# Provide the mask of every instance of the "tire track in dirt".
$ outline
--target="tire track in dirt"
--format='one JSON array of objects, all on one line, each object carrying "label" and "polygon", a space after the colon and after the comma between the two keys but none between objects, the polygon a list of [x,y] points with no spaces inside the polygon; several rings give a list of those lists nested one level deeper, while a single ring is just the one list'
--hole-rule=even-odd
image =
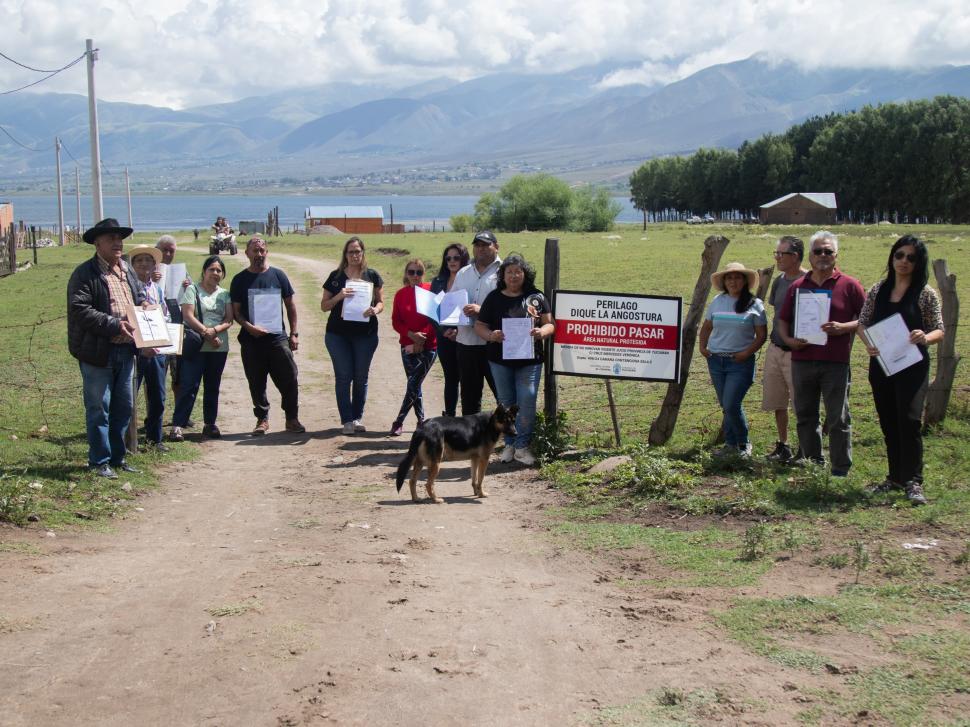
[{"label": "tire track in dirt", "polygon": [[[711,721],[789,722],[795,712],[778,667],[748,655],[722,639],[698,605],[622,591],[602,576],[604,564],[589,554],[560,547],[542,528],[543,510],[558,501],[532,471],[493,462],[488,471],[488,500],[472,499],[467,465],[445,466],[438,482],[446,505],[414,504],[394,491],[392,475],[408,439],[384,436],[399,404],[404,378],[388,313],[381,317],[381,341],[372,368],[366,423],[379,431],[347,438],[339,434],[328,360],[306,348],[322,346],[324,319],[318,308],[319,285],[333,265],[274,252],[269,259],[297,280],[301,336],[301,418],[309,431],[304,435],[283,434],[277,394],[271,386],[271,434],[258,440],[247,436],[255,420],[234,341],[221,395],[220,422],[226,437],[203,443],[201,461],[167,466],[160,488],[109,533],[63,533],[53,542],[25,532],[46,556],[5,555],[0,582],[0,615],[24,627],[0,632],[0,723],[7,725],[286,725],[319,724],[543,725],[575,723],[601,706],[631,702],[662,686],[719,689],[729,696]],[[441,410],[441,381],[437,369],[426,387],[429,412]],[[755,698],[768,710],[744,714]]]}]

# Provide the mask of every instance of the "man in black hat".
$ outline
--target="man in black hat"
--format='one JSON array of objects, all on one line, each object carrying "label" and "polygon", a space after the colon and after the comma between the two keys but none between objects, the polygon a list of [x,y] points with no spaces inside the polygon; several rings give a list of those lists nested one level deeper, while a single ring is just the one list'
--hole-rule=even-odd
[{"label": "man in black hat", "polygon": [[90,467],[97,475],[111,479],[117,478],[116,470],[136,472],[125,460],[126,448],[124,439],[132,414],[131,376],[136,352],[132,336],[134,328],[126,319],[127,305],[141,305],[145,299],[144,290],[130,266],[122,258],[125,238],[132,233],[132,228],[120,226],[115,219],[109,218],[99,222],[83,234],[84,241],[95,246],[95,255],[75,269],[68,283],[67,296],[68,341],[70,353],[78,359],[82,378]]},{"label": "man in black hat", "polygon": [[476,234],[472,242],[473,256],[471,263],[458,271],[452,290],[465,289],[468,295],[468,303],[462,311],[473,321],[471,325],[457,327],[457,354],[461,392],[461,407],[463,416],[480,412],[485,382],[495,395],[495,387],[488,361],[485,355],[485,341],[475,332],[474,327],[481,305],[489,293],[496,289],[498,269],[502,261],[498,254],[498,241],[491,231],[483,231]]}]

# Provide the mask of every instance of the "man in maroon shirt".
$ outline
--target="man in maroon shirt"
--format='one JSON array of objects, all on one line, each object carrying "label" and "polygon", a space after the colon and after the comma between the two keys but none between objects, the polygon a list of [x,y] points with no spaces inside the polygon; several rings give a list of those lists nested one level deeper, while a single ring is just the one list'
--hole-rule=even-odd
[{"label": "man in maroon shirt", "polygon": [[[849,361],[854,334],[858,326],[858,318],[865,300],[865,292],[859,281],[844,274],[835,266],[838,253],[838,239],[833,233],[823,230],[814,234],[809,242],[811,272],[792,284],[779,317],[778,326],[783,341],[792,351],[792,381],[798,437],[804,457],[822,465],[822,430],[819,424],[819,398],[825,403],[825,423],[828,434],[831,471],[834,476],[846,476],[851,466],[851,421],[848,405],[851,374]],[[826,343],[818,345],[793,336],[796,309],[795,296],[802,292],[823,293],[831,298],[829,318],[821,327],[827,335]]]}]

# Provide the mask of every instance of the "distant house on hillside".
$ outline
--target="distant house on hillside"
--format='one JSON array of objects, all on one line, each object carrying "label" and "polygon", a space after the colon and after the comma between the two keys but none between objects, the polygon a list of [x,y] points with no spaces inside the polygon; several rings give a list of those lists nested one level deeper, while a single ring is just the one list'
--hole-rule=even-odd
[{"label": "distant house on hillside", "polygon": [[802,224],[821,225],[832,224],[836,222],[837,205],[834,193],[821,193],[804,192],[800,193],[791,193],[760,206],[760,221],[765,224]]},{"label": "distant house on hillside", "polygon": [[372,234],[384,232],[383,211],[382,206],[311,206],[306,209],[305,220],[306,229],[308,234],[313,232],[315,228],[334,228],[341,233],[350,234]]}]

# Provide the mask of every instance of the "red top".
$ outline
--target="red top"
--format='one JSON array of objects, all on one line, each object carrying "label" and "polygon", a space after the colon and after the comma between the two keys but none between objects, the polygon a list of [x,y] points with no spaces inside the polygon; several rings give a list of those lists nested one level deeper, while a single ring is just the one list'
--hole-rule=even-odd
[{"label": "red top", "polygon": [[[778,317],[793,325],[794,313],[794,297],[799,289],[828,292],[831,297],[831,303],[829,320],[837,322],[849,322],[857,320],[866,298],[865,291],[859,281],[835,269],[832,276],[819,285],[812,280],[810,272],[791,284]],[[854,333],[849,333],[839,336],[828,336],[826,345],[809,345],[804,349],[792,351],[792,360],[813,361],[849,362]]]},{"label": "red top", "polygon": [[[399,334],[400,346],[406,346],[414,343],[408,336],[408,332],[424,333],[427,337],[424,347],[425,350],[436,350],[437,344],[435,326],[431,319],[417,312],[414,290],[411,286],[404,285],[394,296],[392,314],[392,326]],[[430,283],[421,283],[420,286],[426,290],[430,290]]]}]

